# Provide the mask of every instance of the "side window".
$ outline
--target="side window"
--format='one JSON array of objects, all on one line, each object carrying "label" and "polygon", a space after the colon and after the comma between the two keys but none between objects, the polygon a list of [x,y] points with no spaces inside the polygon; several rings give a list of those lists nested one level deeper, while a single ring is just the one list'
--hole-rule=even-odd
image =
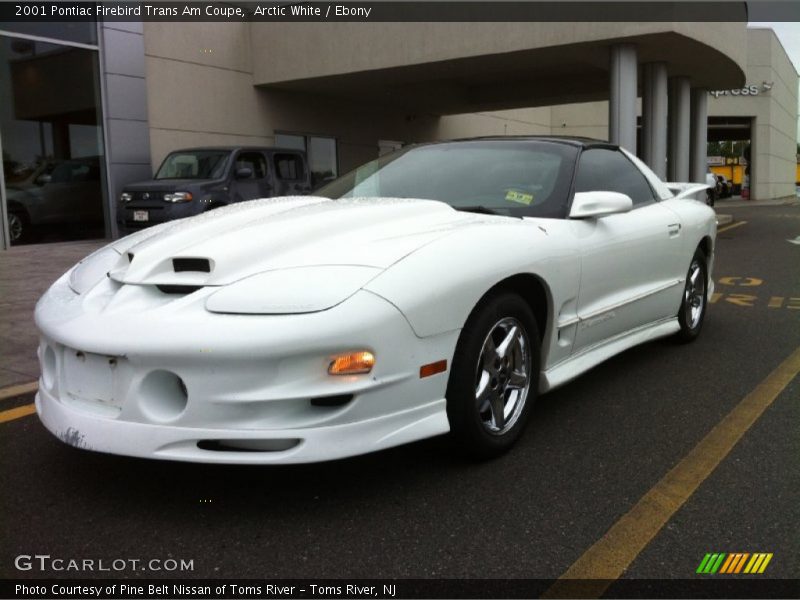
[{"label": "side window", "polygon": [[305,175],[301,156],[289,153],[278,153],[274,155],[274,163],[276,172],[279,179],[290,180],[299,180],[303,179]]},{"label": "side window", "polygon": [[612,191],[626,194],[632,199],[634,206],[651,202],[655,200],[653,192],[643,174],[619,151],[602,148],[592,148],[581,153],[575,184],[575,192],[602,191]]},{"label": "side window", "polygon": [[309,138],[309,149],[308,154],[309,166],[313,182],[320,182],[332,180],[338,177],[338,164],[337,141],[334,137],[313,136]]},{"label": "side window", "polygon": [[246,167],[251,169],[253,174],[250,178],[257,179],[261,179],[265,177],[267,173],[267,165],[266,160],[263,154],[258,152],[242,152],[237,156],[235,168],[237,169]]},{"label": "side window", "polygon": [[[322,135],[287,133],[275,133],[275,146],[284,149],[301,151],[306,153],[310,182],[314,185],[338,178],[338,151],[337,138],[330,136]],[[305,179],[305,174],[301,174],[297,179]]]}]

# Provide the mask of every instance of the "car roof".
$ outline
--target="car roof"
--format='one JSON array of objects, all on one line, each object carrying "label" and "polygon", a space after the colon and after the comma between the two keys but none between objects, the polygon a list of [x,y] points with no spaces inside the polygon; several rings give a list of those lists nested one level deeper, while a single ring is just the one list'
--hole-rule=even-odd
[{"label": "car roof", "polygon": [[435,143],[459,142],[482,141],[531,141],[564,144],[581,148],[600,147],[617,149],[620,147],[607,141],[587,137],[575,136],[543,135],[506,135],[502,136],[485,136],[453,139]]},{"label": "car roof", "polygon": [[299,149],[275,146],[203,146],[199,147],[178,148],[170,151],[170,154],[177,152],[202,151],[217,151],[228,152],[240,150],[265,151],[272,151],[303,152],[305,151]]}]

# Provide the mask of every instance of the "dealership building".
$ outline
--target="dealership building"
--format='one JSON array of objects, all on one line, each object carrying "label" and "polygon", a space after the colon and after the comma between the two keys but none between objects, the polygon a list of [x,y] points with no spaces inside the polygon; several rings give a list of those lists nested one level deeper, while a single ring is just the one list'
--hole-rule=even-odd
[{"label": "dealership building", "polygon": [[3,159],[0,181],[0,248],[19,243],[116,236],[118,199],[124,184],[149,178],[170,150],[199,146],[275,145],[306,150],[316,179],[332,177],[405,144],[470,136],[536,134],[578,135],[611,140],[637,153],[662,179],[705,181],[707,140],[749,143],[748,177],[751,198],[761,200],[795,197],[798,98],[798,74],[776,36],[770,29],[748,29],[744,22],[508,23],[216,23],[123,22],[119,23],[0,23],[0,147]]}]

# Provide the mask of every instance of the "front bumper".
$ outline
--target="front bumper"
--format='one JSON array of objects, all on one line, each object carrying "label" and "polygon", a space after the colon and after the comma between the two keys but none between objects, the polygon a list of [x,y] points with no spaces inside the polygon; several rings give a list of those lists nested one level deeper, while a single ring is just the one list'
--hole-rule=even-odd
[{"label": "front bumper", "polygon": [[[82,448],[139,457],[221,463],[292,463],[321,461],[361,454],[448,432],[444,397],[448,373],[419,379],[419,366],[452,356],[458,331],[423,339],[416,337],[401,312],[381,298],[364,290],[325,312],[297,315],[222,315],[205,312],[204,304],[213,287],[172,299],[146,286],[123,286],[107,280],[82,297],[67,288],[65,275],[37,304],[36,321],[42,335],[39,350],[42,375],[35,406],[44,425],[63,441]],[[336,378],[327,374],[327,366],[334,353],[369,348],[376,356],[376,367],[368,374]]]},{"label": "front bumper", "polygon": [[[155,225],[196,215],[202,213],[202,207],[198,202],[173,203],[158,201],[147,202],[134,200],[128,203],[120,203],[117,209],[117,223],[119,230],[125,233],[131,233]],[[147,213],[147,221],[137,221],[134,216],[137,211]]]},{"label": "front bumper", "polygon": [[36,396],[37,413],[45,427],[66,443],[82,449],[136,457],[206,463],[251,464],[283,464],[317,462],[359,455],[449,432],[443,399],[416,406],[405,411],[356,422],[289,430],[271,429],[255,430],[196,428],[139,423],[130,421],[111,421],[71,409],[49,392],[42,390]]}]

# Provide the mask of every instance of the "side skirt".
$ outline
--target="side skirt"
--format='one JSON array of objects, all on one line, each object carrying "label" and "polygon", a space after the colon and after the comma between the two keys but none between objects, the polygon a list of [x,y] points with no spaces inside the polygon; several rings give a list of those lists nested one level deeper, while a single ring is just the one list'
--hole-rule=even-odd
[{"label": "side skirt", "polygon": [[680,329],[677,317],[672,317],[636,329],[619,335],[592,347],[586,349],[543,372],[540,377],[539,392],[544,393],[566,383],[604,361],[630,348],[658,338],[664,337],[677,333]]}]

